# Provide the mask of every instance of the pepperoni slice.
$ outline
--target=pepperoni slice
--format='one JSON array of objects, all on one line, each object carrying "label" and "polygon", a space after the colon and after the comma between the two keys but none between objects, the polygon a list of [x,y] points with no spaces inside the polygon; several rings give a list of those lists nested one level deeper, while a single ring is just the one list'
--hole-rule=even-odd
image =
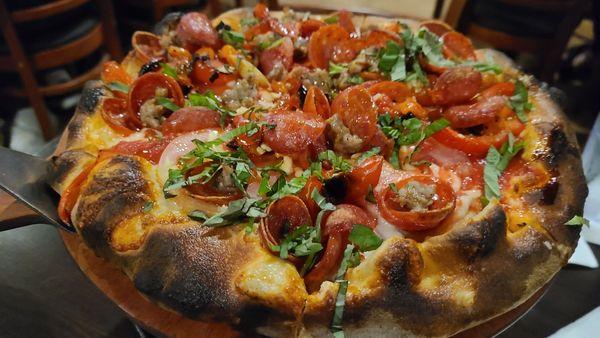
[{"label": "pepperoni slice", "polygon": [[445,33],[442,37],[443,46],[442,51],[445,57],[449,59],[455,59],[476,61],[476,57],[475,50],[470,40],[462,34],[458,32],[454,31],[450,31]]},{"label": "pepperoni slice", "polygon": [[161,155],[172,139],[169,137],[163,137],[165,138],[155,140],[121,141],[110,149],[111,152],[124,155],[134,155],[142,157],[155,164],[159,162]]},{"label": "pepperoni slice", "polygon": [[499,82],[482,91],[479,95],[479,97],[481,100],[495,96],[510,96],[514,95],[515,87],[514,83],[510,82]]},{"label": "pepperoni slice", "polygon": [[317,86],[311,86],[308,90],[306,96],[303,107],[303,111],[308,114],[319,116],[325,119],[330,118],[331,114],[330,106],[327,98],[323,91]]},{"label": "pepperoni slice", "polygon": [[269,48],[265,50],[260,53],[259,61],[259,65],[261,70],[264,74],[269,75],[273,69],[279,66],[286,70],[290,70],[293,64],[293,60],[294,48],[292,40],[288,37],[284,37],[282,41],[276,46]]},{"label": "pepperoni slice", "polygon": [[425,28],[431,32],[441,38],[444,34],[453,30],[449,25],[442,21],[434,20],[429,20],[431,21],[426,21],[421,23],[420,26],[421,27]]},{"label": "pepperoni slice", "polygon": [[322,27],[311,35],[308,47],[308,57],[313,66],[319,68],[328,69],[329,63],[330,60],[336,62],[346,62],[354,59],[355,52],[352,49],[348,42],[350,38],[350,33],[339,25],[327,25]]},{"label": "pepperoni slice", "polygon": [[401,104],[408,98],[412,96],[412,91],[406,84],[394,81],[382,81],[375,84],[368,89],[369,94],[373,97],[380,114],[388,112],[393,113],[399,113],[401,109]]},{"label": "pepperoni slice", "polygon": [[130,115],[130,119],[133,125],[141,128],[142,124],[139,113],[140,107],[147,101],[156,97],[156,90],[159,88],[165,88],[168,92],[167,97],[171,99],[177,106],[183,106],[184,102],[184,97],[181,88],[175,79],[161,73],[148,73],[141,76],[135,80],[130,89],[128,96],[128,110]]},{"label": "pepperoni slice", "polygon": [[348,187],[346,199],[348,202],[360,204],[364,203],[365,199],[370,189],[374,188],[378,182],[381,174],[383,162],[384,160],[382,156],[376,155],[367,159],[362,163],[351,171],[348,176]]},{"label": "pepperoni slice", "polygon": [[384,30],[374,30],[370,32],[361,40],[362,44],[361,49],[369,47],[377,47],[381,48],[386,46],[388,41],[393,41],[397,43],[401,43],[401,39],[396,35]]},{"label": "pepperoni slice", "polygon": [[105,122],[114,130],[122,135],[127,136],[134,132],[129,126],[130,122],[129,115],[127,111],[127,105],[126,101],[120,98],[114,97],[106,97],[102,102],[102,107],[101,114]]},{"label": "pepperoni slice", "polygon": [[352,13],[346,10],[342,10],[338,12],[339,24],[340,26],[350,33],[354,33],[356,32],[356,28],[355,27],[352,19],[353,15]]},{"label": "pepperoni slice", "polygon": [[[377,107],[368,92],[363,88],[359,86],[350,87],[345,96],[340,95],[334,100],[333,113],[339,113],[344,124],[349,129],[351,133],[360,137],[363,141],[368,142],[373,136],[377,130]],[[335,101],[339,99],[341,100],[336,105]]]},{"label": "pepperoni slice", "polygon": [[132,37],[131,43],[136,55],[143,63],[147,63],[151,61],[164,59],[165,55],[165,50],[160,43],[160,38],[152,33],[141,31],[136,31]]},{"label": "pepperoni slice", "polygon": [[345,247],[344,243],[345,241],[344,236],[347,236],[347,234],[336,233],[328,237],[324,251],[319,261],[304,278],[304,281],[308,292],[310,293],[318,291],[323,281],[330,279],[334,276],[340,264]]},{"label": "pepperoni slice", "polygon": [[263,245],[270,251],[272,246],[279,245],[286,234],[299,227],[306,225],[310,226],[312,223],[309,211],[305,204],[299,197],[293,195],[289,195],[271,203],[266,211],[267,215],[262,219],[258,229]]},{"label": "pepperoni slice", "polygon": [[[184,188],[195,198],[209,203],[223,205],[243,197],[243,194],[235,185],[225,186],[218,181],[223,172],[217,174],[211,180],[205,183],[195,183]],[[195,168],[189,171],[185,177],[189,177],[200,174],[208,164],[206,164]]]},{"label": "pepperoni slice", "polygon": [[276,152],[283,154],[293,154],[307,150],[309,145],[317,140],[323,133],[325,129],[325,122],[319,117],[314,116],[301,112],[285,112],[268,115],[265,120],[267,124],[275,126],[264,130],[263,140],[268,146]]},{"label": "pepperoni slice", "polygon": [[377,201],[380,213],[386,220],[402,230],[409,231],[421,231],[434,228],[454,210],[456,197],[450,185],[444,182],[435,179],[427,175],[417,175],[403,179],[395,183],[396,189],[400,190],[408,184],[412,182],[435,187],[435,198],[432,199],[432,204],[423,210],[410,210],[397,200],[397,193],[388,187],[376,194]]},{"label": "pepperoni slice", "polygon": [[162,132],[165,135],[171,135],[211,128],[219,128],[220,124],[221,114],[205,107],[184,107],[174,112],[165,120],[161,126]]},{"label": "pepperoni slice", "polygon": [[485,98],[471,105],[461,105],[448,108],[442,115],[448,120],[453,128],[466,128],[489,123],[495,121],[497,114],[507,103],[505,98],[500,96],[494,96],[487,98]]},{"label": "pepperoni slice", "polygon": [[314,176],[311,176],[302,190],[297,195],[303,200],[305,204],[308,209],[312,219],[315,220],[317,215],[321,210],[317,203],[316,203],[312,197],[312,193],[315,188],[320,192],[323,185],[321,181]]},{"label": "pepperoni slice", "polygon": [[308,38],[316,31],[320,28],[325,25],[325,23],[319,20],[313,19],[306,19],[308,20],[301,21],[299,26],[300,36],[304,38]]},{"label": "pepperoni slice", "polygon": [[191,45],[197,47],[207,46],[217,48],[219,44],[219,36],[216,30],[212,26],[210,21],[205,14],[197,12],[190,12],[182,16],[177,27],[177,37],[186,45]]},{"label": "pepperoni slice", "polygon": [[441,105],[451,105],[460,104],[466,102],[475,96],[480,90],[482,83],[482,74],[471,67],[455,67],[447,70],[438,78],[430,92],[431,98],[434,104]]},{"label": "pepperoni slice", "polygon": [[376,226],[375,220],[368,215],[362,208],[351,204],[341,204],[336,206],[336,210],[332,211],[326,218],[322,227],[322,236],[324,238],[337,233],[341,233],[348,234],[356,224],[361,224],[373,228]]}]

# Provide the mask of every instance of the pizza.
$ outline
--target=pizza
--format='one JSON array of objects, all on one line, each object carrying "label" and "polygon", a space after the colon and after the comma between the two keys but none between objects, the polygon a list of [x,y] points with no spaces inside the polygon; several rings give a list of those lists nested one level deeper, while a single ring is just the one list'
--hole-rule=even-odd
[{"label": "pizza", "polygon": [[135,32],[131,51],[122,62],[105,62],[100,80],[88,82],[50,166],[49,183],[60,194],[59,213],[62,220],[73,225],[84,242],[94,253],[118,266],[140,292],[159,305],[193,319],[226,322],[243,332],[274,336],[449,336],[515,308],[548,282],[568,260],[576,245],[583,219],[580,215],[587,192],[577,143],[562,114],[541,83],[519,71],[507,56],[492,50],[476,50],[469,39],[439,21],[422,22],[354,15],[344,10],[324,16],[290,11],[272,12],[262,4],[225,13],[212,21],[199,12],[169,14],[152,32]]}]

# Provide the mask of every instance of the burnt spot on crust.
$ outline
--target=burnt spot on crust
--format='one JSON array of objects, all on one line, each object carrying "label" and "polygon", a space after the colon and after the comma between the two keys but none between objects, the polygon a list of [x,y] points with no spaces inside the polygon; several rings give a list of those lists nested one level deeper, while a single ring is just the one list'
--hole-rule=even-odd
[{"label": "burnt spot on crust", "polygon": [[60,191],[62,186],[69,174],[82,165],[96,159],[93,155],[81,149],[75,149],[73,150],[68,150],[61,153],[60,155],[54,156],[49,160],[47,170],[47,181],[50,186],[57,191]]},{"label": "burnt spot on crust", "polygon": [[90,81],[86,83],[86,84],[81,94],[80,100],[77,107],[77,111],[88,115],[92,114],[95,110],[102,97],[106,95],[106,90],[105,90],[101,81]]},{"label": "burnt spot on crust", "polygon": [[167,31],[174,30],[179,22],[183,14],[182,12],[172,12],[163,17],[163,19],[156,24],[153,29],[153,33],[157,35],[161,35],[167,32]]},{"label": "burnt spot on crust", "polygon": [[141,212],[143,206],[150,198],[150,190],[140,163],[134,158],[126,156],[117,155],[100,164],[100,168],[95,168],[92,177],[88,178],[88,183],[82,190],[75,216],[75,223],[81,235],[88,245],[98,254],[106,258],[111,257],[110,240],[112,231],[120,222]]},{"label": "burnt spot on crust", "polygon": [[423,269],[423,261],[420,253],[413,240],[404,239],[392,243],[386,252],[385,256],[380,263],[380,267],[385,281],[392,288],[396,290],[405,290],[411,288],[419,283]]},{"label": "burnt spot on crust", "polygon": [[547,122],[549,123],[540,123],[536,124],[536,128],[539,133],[539,138],[545,142],[544,145],[535,151],[535,158],[542,160],[550,171],[555,172],[558,168],[559,162],[568,156],[575,156],[579,160],[579,153],[576,145],[573,144],[563,129],[565,128],[557,124]]},{"label": "burnt spot on crust", "polygon": [[459,252],[467,258],[471,262],[478,258],[484,257],[491,253],[496,247],[500,240],[504,239],[506,235],[506,216],[504,211],[501,206],[497,204],[484,210],[481,216],[471,220],[464,226],[450,234],[450,241],[458,248]]}]

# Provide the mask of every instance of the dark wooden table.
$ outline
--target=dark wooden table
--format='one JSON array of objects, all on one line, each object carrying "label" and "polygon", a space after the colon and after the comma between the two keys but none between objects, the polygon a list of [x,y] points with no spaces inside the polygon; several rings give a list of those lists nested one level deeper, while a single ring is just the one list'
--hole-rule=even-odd
[{"label": "dark wooden table", "polygon": [[[82,274],[65,249],[55,229],[46,225],[35,225],[0,233],[0,336],[5,337],[140,337],[122,311],[107,298]],[[562,270],[549,290],[539,303],[520,321],[503,333],[500,337],[546,337],[600,305],[600,269],[589,269],[569,266]],[[592,246],[596,256],[600,258],[600,246]]]}]

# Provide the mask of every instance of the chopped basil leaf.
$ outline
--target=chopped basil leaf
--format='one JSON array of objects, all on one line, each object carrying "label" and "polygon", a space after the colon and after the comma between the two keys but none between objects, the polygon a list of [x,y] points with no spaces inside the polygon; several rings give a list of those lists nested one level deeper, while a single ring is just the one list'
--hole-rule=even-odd
[{"label": "chopped basil leaf", "polygon": [[188,214],[188,217],[192,219],[193,220],[202,222],[206,221],[209,217],[203,212],[199,210],[194,210]]},{"label": "chopped basil leaf", "polygon": [[391,72],[393,68],[396,63],[400,53],[404,53],[402,49],[396,42],[392,41],[388,41],[385,48],[381,50],[380,59],[378,65],[378,69],[385,72]]},{"label": "chopped basil leaf", "polygon": [[176,79],[178,78],[178,74],[177,70],[168,64],[166,63],[160,63],[160,65],[162,69],[162,73]]},{"label": "chopped basil leaf", "polygon": [[406,57],[404,53],[400,53],[397,59],[390,72],[390,79],[393,81],[403,81],[407,78],[406,65],[405,59]]},{"label": "chopped basil leaf", "polygon": [[254,230],[255,218],[253,217],[249,217],[248,222],[246,225],[245,229],[245,233],[248,234],[252,233]]},{"label": "chopped basil leaf", "polygon": [[336,276],[336,282],[338,285],[338,291],[336,297],[334,312],[331,327],[331,331],[334,337],[343,337],[344,335],[342,326],[346,295],[347,292],[348,282],[344,277],[348,267],[349,262],[352,258],[354,247],[352,244],[348,244],[344,252],[344,255]]},{"label": "chopped basil leaf", "polygon": [[284,38],[280,38],[266,45],[265,48],[262,48],[263,50],[268,49],[274,48],[282,44],[284,40]]},{"label": "chopped basil leaf", "polygon": [[376,235],[372,229],[366,226],[359,224],[355,224],[349,236],[349,241],[357,247],[362,252],[375,250],[383,243],[382,239]]},{"label": "chopped basil leaf", "polygon": [[374,195],[373,188],[371,185],[369,185],[368,192],[365,198],[366,201],[374,204],[377,203],[376,199]]},{"label": "chopped basil leaf", "polygon": [[335,205],[334,205],[326,200],[319,192],[317,188],[313,188],[311,195],[311,197],[317,204],[322,210],[334,210],[336,209]]},{"label": "chopped basil leaf", "polygon": [[520,121],[524,123],[528,121],[526,113],[532,109],[532,103],[528,99],[528,93],[527,88],[522,81],[516,81],[515,86],[515,93],[509,100],[511,106],[515,112]]},{"label": "chopped basil leaf", "polygon": [[146,213],[150,212],[152,209],[154,205],[154,202],[152,201],[147,201],[144,205],[142,209],[143,212]]},{"label": "chopped basil leaf", "polygon": [[361,156],[357,159],[357,163],[361,163],[368,158],[380,153],[380,147],[375,147],[367,151],[360,155]]},{"label": "chopped basil leaf", "polygon": [[112,83],[108,84],[108,88],[114,91],[119,91],[124,93],[128,93],[129,91],[129,86],[126,85],[120,82],[110,82]]},{"label": "chopped basil leaf", "polygon": [[350,84],[355,85],[360,84],[364,82],[364,80],[359,74],[355,74],[348,77],[347,82]]},{"label": "chopped basil leaf", "polygon": [[351,163],[346,160],[341,156],[336,154],[333,150],[327,150],[319,153],[318,158],[319,161],[326,161],[330,163],[333,168],[335,172],[344,172],[351,171],[352,167]]},{"label": "chopped basil leaf", "polygon": [[397,184],[391,183],[389,184],[388,185],[389,189],[397,195],[399,194],[399,191],[396,185]]},{"label": "chopped basil leaf", "polygon": [[421,29],[418,33],[417,37],[416,42],[421,48],[421,50],[431,64],[441,67],[451,67],[455,65],[453,62],[445,58],[442,53],[442,43],[439,37],[426,29]]},{"label": "chopped basil leaf", "polygon": [[347,70],[347,65],[343,64],[336,64],[330,61],[329,64],[329,75],[331,76],[335,75],[340,74]]},{"label": "chopped basil leaf", "polygon": [[384,134],[394,140],[399,145],[409,145],[418,144],[428,137],[450,125],[448,120],[442,118],[434,121],[428,125],[424,126],[421,120],[414,118],[404,119],[399,117],[393,118],[388,114],[379,115],[379,124]]},{"label": "chopped basil leaf", "polygon": [[233,116],[237,115],[237,113],[222,106],[220,101],[212,91],[208,91],[203,94],[193,93],[188,95],[189,103],[193,106],[200,106],[208,108],[212,110],[218,111],[221,115],[221,125],[224,126],[227,117]]},{"label": "chopped basil leaf", "polygon": [[[203,223],[203,225],[211,227],[220,227],[237,223],[239,222],[247,215],[251,217],[263,217],[266,215],[262,211],[262,205],[259,205],[261,199],[255,198],[244,198],[230,202],[226,210],[211,217],[206,219]],[[261,216],[254,216],[259,215]]]},{"label": "chopped basil leaf", "polygon": [[263,172],[261,175],[261,180],[258,191],[258,194],[262,196],[265,196],[268,191],[270,190],[269,183],[270,176],[268,172]]},{"label": "chopped basil leaf", "polygon": [[239,32],[232,31],[230,26],[227,25],[222,22],[216,27],[220,37],[225,43],[230,45],[236,48],[241,48],[244,43],[244,35]]},{"label": "chopped basil leaf", "polygon": [[182,107],[180,107],[174,103],[169,99],[164,97],[156,97],[156,103],[172,111],[175,111],[180,109]]},{"label": "chopped basil leaf", "polygon": [[584,225],[589,226],[590,224],[589,220],[588,220],[581,216],[577,215],[574,215],[570,220],[565,223],[565,225],[574,226],[582,226]]},{"label": "chopped basil leaf", "polygon": [[496,74],[501,74],[503,69],[499,66],[495,64],[491,63],[476,63],[472,65],[474,69],[475,69],[480,72],[490,72]]},{"label": "chopped basil leaf", "polygon": [[280,245],[271,246],[272,251],[279,252],[281,259],[287,259],[290,252],[297,257],[301,257],[313,255],[321,251],[324,248],[320,242],[320,232],[319,228],[306,225],[303,225],[286,234],[280,244]]},{"label": "chopped basil leaf", "polygon": [[310,176],[310,170],[308,169],[303,172],[301,176],[293,178],[290,180],[272,195],[271,198],[274,200],[281,198],[287,195],[291,195],[296,194],[305,186]]},{"label": "chopped basil leaf", "polygon": [[499,152],[494,146],[490,146],[486,159],[486,163],[484,169],[484,203],[487,204],[492,198],[501,198],[500,189],[498,181],[502,173],[506,168],[511,160],[520,150],[524,148],[524,142],[515,142],[515,139],[513,135],[509,133],[509,140],[505,142]]},{"label": "chopped basil leaf", "polygon": [[334,15],[329,17],[328,17],[323,20],[325,23],[330,24],[335,24],[339,22],[339,17],[338,15]]}]

